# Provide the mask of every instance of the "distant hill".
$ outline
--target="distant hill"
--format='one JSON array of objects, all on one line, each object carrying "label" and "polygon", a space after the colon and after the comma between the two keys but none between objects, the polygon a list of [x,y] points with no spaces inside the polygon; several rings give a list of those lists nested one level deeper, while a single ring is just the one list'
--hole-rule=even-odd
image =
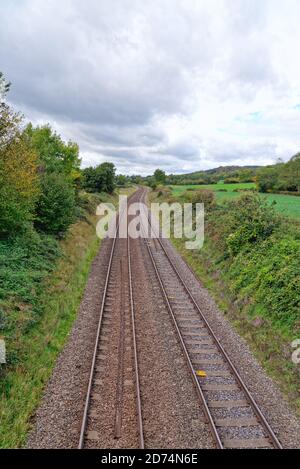
[{"label": "distant hill", "polygon": [[263,166],[259,166],[254,165],[250,166],[219,166],[219,167],[206,170],[201,170],[190,173],[186,173],[178,175],[174,175],[176,176],[183,177],[192,177],[202,175],[203,173],[210,174],[229,174],[234,172],[238,172],[242,170],[245,170],[256,171],[262,167]]},{"label": "distant hill", "polygon": [[167,184],[201,184],[215,183],[220,180],[224,180],[228,182],[250,182],[254,181],[258,170],[262,167],[261,166],[251,165],[252,166],[246,165],[248,166],[221,166],[216,168],[205,170],[201,170],[190,173],[171,175],[167,176]]}]

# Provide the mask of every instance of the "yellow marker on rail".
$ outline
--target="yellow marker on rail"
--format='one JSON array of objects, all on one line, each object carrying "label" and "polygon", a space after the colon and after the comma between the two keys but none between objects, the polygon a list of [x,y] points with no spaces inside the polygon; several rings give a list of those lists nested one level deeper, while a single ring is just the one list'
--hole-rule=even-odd
[{"label": "yellow marker on rail", "polygon": [[206,377],[207,375],[205,371],[201,370],[197,370],[196,373],[197,376],[202,377]]}]

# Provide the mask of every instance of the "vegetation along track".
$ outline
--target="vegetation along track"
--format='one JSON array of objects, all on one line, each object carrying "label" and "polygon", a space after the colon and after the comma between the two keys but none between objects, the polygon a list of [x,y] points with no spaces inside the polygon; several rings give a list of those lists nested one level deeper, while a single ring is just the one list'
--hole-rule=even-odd
[{"label": "vegetation along track", "polygon": [[[146,239],[147,248],[167,307],[173,321],[174,326],[194,382],[202,407],[218,449],[231,448],[271,448],[282,449],[281,444],[255,401],[251,395],[241,377],[204,316],[191,291],[179,272],[169,255],[161,238],[153,239]],[[151,217],[147,216],[150,225]]]},{"label": "vegetation along track", "polygon": [[[130,238],[122,239],[118,237],[119,224],[116,229],[115,237],[111,241],[111,250],[100,314],[95,346],[91,368],[80,434],[79,448],[121,448],[144,447],[143,427],[139,385],[138,362],[135,328],[135,316],[132,286]],[[141,191],[137,191],[130,199],[132,203],[138,201]],[[121,212],[120,217],[125,215]]]}]

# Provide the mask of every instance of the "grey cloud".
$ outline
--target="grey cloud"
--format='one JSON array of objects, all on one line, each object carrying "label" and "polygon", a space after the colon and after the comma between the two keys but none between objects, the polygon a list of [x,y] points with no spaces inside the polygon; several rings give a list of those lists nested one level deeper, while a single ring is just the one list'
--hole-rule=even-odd
[{"label": "grey cloud", "polygon": [[161,154],[166,155],[172,156],[179,159],[188,160],[192,161],[199,158],[199,153],[201,145],[199,141],[196,143],[192,143],[184,141],[173,145],[168,145],[163,148],[156,151]]}]

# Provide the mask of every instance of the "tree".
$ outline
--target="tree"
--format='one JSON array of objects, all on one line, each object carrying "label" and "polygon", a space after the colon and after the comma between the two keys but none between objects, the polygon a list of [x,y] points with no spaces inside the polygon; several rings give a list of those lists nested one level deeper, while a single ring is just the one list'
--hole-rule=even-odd
[{"label": "tree", "polygon": [[115,170],[113,163],[106,162],[96,167],[88,167],[83,170],[83,186],[87,191],[92,192],[106,192],[111,193],[114,191],[116,183]]},{"label": "tree", "polygon": [[37,174],[37,157],[34,151],[31,149],[23,135],[19,135],[7,145],[0,150],[0,231],[5,234],[10,234],[23,226],[25,222],[33,220],[35,205],[39,192],[39,184]]},{"label": "tree", "polygon": [[49,125],[34,128],[30,123],[25,131],[31,143],[32,147],[38,154],[40,162],[40,171],[49,173],[53,172],[64,173],[71,183],[75,183],[80,176],[80,165],[81,161],[79,157],[79,148],[77,144],[70,141],[66,143],[63,141],[60,135],[53,131]]},{"label": "tree", "polygon": [[156,190],[157,186],[157,182],[154,177],[149,177],[147,180],[147,184],[149,185],[152,190]]},{"label": "tree", "polygon": [[278,186],[279,178],[280,166],[282,165],[276,165],[274,166],[268,166],[263,168],[258,172],[257,177],[257,184],[259,191],[264,193],[272,191]]},{"label": "tree", "polygon": [[300,153],[298,153],[292,157],[289,162],[287,162],[284,166],[282,171],[281,178],[284,181],[286,190],[295,191],[300,192]]},{"label": "tree", "polygon": [[37,228],[49,234],[60,235],[64,234],[67,229],[74,220],[75,218],[75,193],[74,189],[66,179],[64,175],[53,172],[43,174],[41,181],[41,194],[38,201],[36,209],[36,223]]},{"label": "tree", "polygon": [[116,182],[115,179],[115,171],[116,171],[115,167],[113,163],[105,162],[100,165],[101,170],[104,175],[104,181],[103,190],[106,192],[111,193],[114,191]]},{"label": "tree", "polygon": [[287,163],[280,162],[273,166],[268,166],[263,168],[258,172],[257,179],[258,187],[261,192],[270,192],[283,191],[300,192],[300,152],[291,158]]},{"label": "tree", "polygon": [[117,186],[122,187],[126,186],[127,182],[128,184],[128,180],[127,176],[123,175],[117,175],[116,178],[116,182]]},{"label": "tree", "polygon": [[9,85],[5,81],[2,74],[0,72],[0,87],[1,91],[0,114],[0,233],[5,235],[10,234],[21,228],[27,222],[34,218],[34,211],[35,205],[39,192],[39,183],[37,173],[37,155],[31,147],[26,136],[22,131],[21,126],[21,116],[15,113],[4,101],[5,95],[9,89]]},{"label": "tree", "polygon": [[6,81],[2,72],[0,72],[0,102],[4,101],[5,97],[8,92],[10,87],[10,83],[6,82]]},{"label": "tree", "polygon": [[137,184],[138,185],[143,183],[143,178],[141,176],[137,175],[132,175],[131,177],[130,175],[130,180],[133,184]]},{"label": "tree", "polygon": [[166,175],[164,171],[159,169],[156,169],[154,173],[154,178],[158,184],[165,184],[166,179]]},{"label": "tree", "polygon": [[0,71],[0,148],[2,148],[6,145],[13,140],[20,131],[20,124],[22,119],[20,115],[14,112],[8,105],[5,101],[6,95],[10,88],[10,84],[6,82],[4,78],[2,73]]}]

